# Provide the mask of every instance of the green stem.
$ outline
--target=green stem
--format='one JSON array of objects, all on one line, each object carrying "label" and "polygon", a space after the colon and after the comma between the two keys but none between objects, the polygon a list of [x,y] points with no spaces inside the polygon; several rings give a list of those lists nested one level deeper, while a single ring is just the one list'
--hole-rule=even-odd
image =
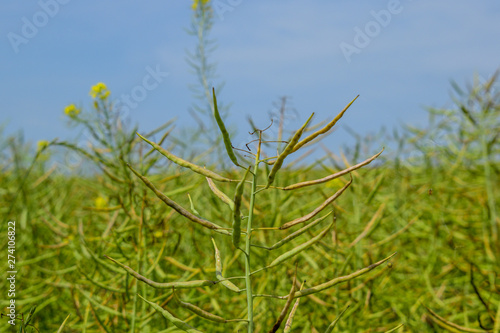
[{"label": "green stem", "polygon": [[249,213],[247,221],[247,229],[245,251],[245,273],[246,289],[247,299],[248,329],[248,333],[254,333],[253,308],[253,298],[251,280],[251,242],[252,226],[255,201],[256,192],[257,186],[257,177],[258,171],[260,152],[260,139],[259,141],[259,145],[255,161],[253,173],[252,177],[252,187],[250,201]]}]

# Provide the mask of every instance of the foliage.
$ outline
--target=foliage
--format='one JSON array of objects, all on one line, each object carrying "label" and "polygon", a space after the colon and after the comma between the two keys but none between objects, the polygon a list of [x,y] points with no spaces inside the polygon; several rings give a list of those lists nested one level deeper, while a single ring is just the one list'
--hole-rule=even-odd
[{"label": "foliage", "polygon": [[[498,285],[498,262],[499,244],[491,231],[491,197],[494,206],[499,207],[499,196],[497,184],[498,170],[495,160],[496,140],[489,147],[490,174],[486,173],[484,160],[477,158],[481,139],[471,134],[467,140],[445,142],[434,149],[446,149],[449,153],[436,154],[426,137],[437,136],[435,125],[428,130],[412,129],[401,144],[401,152],[409,152],[410,159],[388,160],[382,165],[351,171],[354,181],[339,199],[329,204],[332,227],[324,237],[296,255],[298,269],[288,260],[251,276],[256,294],[289,295],[295,273],[299,281],[307,280],[304,290],[369,266],[389,253],[398,252],[392,263],[359,278],[304,297],[296,311],[292,325],[296,331],[326,331],[343,312],[332,332],[357,332],[388,331],[404,323],[400,331],[417,332],[461,331],[457,327],[486,331],[496,329],[500,296]],[[17,300],[21,312],[38,305],[31,323],[41,331],[56,331],[70,313],[64,329],[68,332],[135,331],[147,332],[176,331],[174,327],[137,295],[157,304],[188,324],[202,331],[221,332],[244,330],[245,322],[212,323],[191,314],[188,303],[219,317],[245,319],[244,291],[234,294],[228,287],[230,282],[242,291],[245,287],[239,279],[224,280],[245,271],[241,251],[235,250],[233,239],[192,223],[159,200],[112,154],[94,146],[86,148],[84,156],[103,168],[103,172],[92,176],[74,176],[50,167],[39,156],[34,164],[27,145],[18,139],[8,138],[4,141],[1,201],[14,204],[0,207],[4,219],[16,220],[19,293]],[[299,188],[299,195],[273,188],[320,178],[351,166],[343,157],[330,153],[315,166],[281,169],[268,190],[260,192],[254,206],[254,228],[271,228],[253,231],[252,244],[271,247],[277,237],[295,232],[276,229],[286,222],[309,213],[350,180],[341,177],[325,183],[323,189]],[[222,226],[225,231],[233,229],[232,198],[237,182],[207,183],[205,177],[169,162],[161,165],[161,156],[134,138],[131,153],[121,153],[132,161],[132,166],[149,178],[156,188],[191,213]],[[275,323],[287,299],[256,297],[254,301],[255,332],[267,332]],[[104,254],[153,281],[164,283],[195,280],[216,281],[214,285],[194,288],[156,289],[130,275],[119,265],[105,258]],[[298,248],[326,230],[321,221],[278,249],[283,254]],[[279,258],[264,248],[252,247],[252,267],[265,267]],[[41,144],[37,155],[50,154],[56,144],[72,148],[70,143],[51,142]],[[251,189],[245,185],[239,210],[249,211]],[[440,137],[458,138],[457,126],[441,126]],[[256,181],[265,185],[272,166],[263,168]],[[211,235],[219,251],[221,270],[215,266],[214,246]],[[246,221],[243,217],[241,246],[246,244]],[[225,175],[231,179],[244,179],[234,170]],[[483,133],[490,140],[496,136],[494,128]],[[456,116],[463,112],[458,105],[454,110]],[[9,330],[8,326],[0,324],[0,331]],[[298,282],[294,294],[302,293]],[[229,200],[220,201],[225,192]]]},{"label": "foliage", "polygon": [[[19,330],[81,332],[130,332],[227,331],[272,332],[276,330],[310,332],[500,332],[499,241],[499,170],[500,96],[497,73],[483,82],[477,78],[466,90],[454,84],[453,108],[431,109],[428,128],[409,127],[393,133],[392,142],[398,146],[396,154],[378,154],[377,140],[365,135],[358,136],[358,144],[344,155],[327,151],[326,157],[309,166],[297,167],[288,161],[293,153],[327,133],[344,112],[331,121],[310,127],[309,120],[287,140],[283,141],[285,99],[282,103],[277,139],[252,125],[256,138],[253,151],[234,149],[230,138],[234,133],[222,123],[228,112],[215,101],[216,66],[209,59],[216,45],[209,37],[214,22],[211,1],[193,1],[190,34],[196,37],[196,47],[187,57],[198,83],[192,87],[197,100],[192,111],[215,158],[183,160],[170,152],[174,147],[189,148],[189,142],[171,136],[171,120],[151,132],[136,136],[137,127],[129,128],[109,98],[111,93],[103,82],[91,87],[92,110],[72,104],[63,109],[70,124],[83,130],[83,141],[40,141],[35,149],[19,135],[0,139],[0,214],[3,220],[16,220],[18,310],[26,315]],[[59,150],[72,156],[74,168],[65,160],[49,166]],[[0,325],[0,332],[11,331],[10,325]],[[0,288],[7,291],[5,278]],[[225,151],[229,158],[220,158]]]}]

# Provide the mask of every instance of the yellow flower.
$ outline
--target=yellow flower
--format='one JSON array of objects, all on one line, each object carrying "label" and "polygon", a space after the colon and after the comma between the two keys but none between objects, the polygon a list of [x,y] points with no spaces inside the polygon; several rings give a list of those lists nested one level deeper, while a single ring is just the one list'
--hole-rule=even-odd
[{"label": "yellow flower", "polygon": [[79,114],[81,110],[76,107],[75,104],[71,104],[67,106],[66,106],[64,110],[64,113],[70,117],[75,117]]},{"label": "yellow flower", "polygon": [[41,140],[37,142],[37,152],[39,152],[43,150],[47,147],[49,146],[49,142],[46,140]]},{"label": "yellow flower", "polygon": [[100,82],[95,85],[91,87],[91,89],[89,93],[90,95],[93,99],[97,98],[102,99],[106,99],[110,94],[110,92],[105,84],[101,82]]},{"label": "yellow flower", "polygon": [[108,203],[108,199],[102,196],[98,196],[95,200],[95,207],[100,209],[103,208],[107,207]]},{"label": "yellow flower", "polygon": [[[195,12],[198,7],[200,2],[200,0],[193,0],[193,3],[191,7]],[[211,1],[209,0],[201,0],[201,4],[204,5],[205,5]]]},{"label": "yellow flower", "polygon": [[161,238],[163,236],[163,232],[160,230],[161,231],[157,231],[154,233],[154,237],[157,238]]}]

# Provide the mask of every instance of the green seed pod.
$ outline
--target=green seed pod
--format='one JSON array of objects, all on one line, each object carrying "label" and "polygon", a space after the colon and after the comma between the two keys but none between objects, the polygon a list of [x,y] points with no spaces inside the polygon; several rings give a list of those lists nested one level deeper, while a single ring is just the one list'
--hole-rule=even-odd
[{"label": "green seed pod", "polygon": [[238,248],[240,243],[241,235],[241,214],[240,209],[242,200],[242,196],[245,182],[248,174],[250,170],[250,167],[248,167],[242,180],[237,184],[234,200],[233,223],[232,227],[234,228],[232,233],[233,237],[233,243],[236,248]]},{"label": "green seed pod", "polygon": [[106,255],[105,257],[121,267],[131,275],[137,279],[157,289],[171,289],[174,287],[178,289],[187,289],[208,286],[213,286],[217,282],[208,280],[198,280],[182,282],[177,282],[161,283],[153,281],[143,276],[129,267],[113,259]]},{"label": "green seed pod", "polygon": [[268,181],[265,188],[269,188],[269,187],[274,181],[276,174],[281,167],[285,159],[288,155],[292,153],[295,146],[298,142],[300,138],[306,127],[312,118],[314,114],[314,112],[303,125],[300,129],[296,131],[281,154],[279,154],[268,176]]},{"label": "green seed pod", "polygon": [[268,333],[276,333],[287,314],[290,307],[293,301],[295,293],[296,287],[297,267],[297,263],[294,277],[292,283],[292,287],[288,297],[287,301],[278,318],[272,328]]},{"label": "green seed pod", "polygon": [[368,266],[348,275],[339,277],[331,280],[325,283],[309,288],[299,291],[295,293],[295,298],[309,295],[320,292],[324,290],[328,289],[340,283],[349,281],[357,277],[365,274],[392,258],[398,252],[396,252],[386,258]]},{"label": "green seed pod", "polygon": [[320,135],[325,133],[329,131],[337,122],[343,115],[352,104],[359,96],[359,94],[329,123],[324,127],[308,136],[304,139],[296,144],[297,145],[293,148],[293,152],[297,151],[299,149],[306,144],[310,142]]},{"label": "green seed pod", "polygon": [[[291,331],[292,326],[293,318],[299,305],[300,301],[300,299],[297,299],[292,309],[286,322],[285,327],[283,333],[290,333]],[[301,291],[303,287],[305,282],[306,281],[304,281],[301,286],[300,289]]]},{"label": "green seed pod", "polygon": [[213,108],[215,118],[223,137],[223,139],[227,153],[231,160],[236,166],[240,166],[234,153],[230,139],[229,134],[221,117],[218,109],[216,97],[214,87],[213,89],[213,100],[214,110]]},{"label": "green seed pod", "polygon": [[270,250],[273,250],[278,248],[282,246],[301,235],[311,228],[316,225],[330,215],[333,211],[332,211],[321,217],[319,218],[310,223],[298,230],[287,236],[270,247],[266,249]]},{"label": "green seed pod", "polygon": [[194,164],[174,155],[157,144],[149,140],[137,133],[138,136],[153,147],[159,152],[173,162],[183,167],[188,168],[197,173],[221,182],[231,182],[232,180],[224,177],[202,167]]},{"label": "green seed pod", "polygon": [[292,190],[308,186],[324,183],[342,176],[360,168],[370,163],[374,160],[381,154],[382,154],[383,150],[366,160],[353,166],[338,172],[326,177],[319,179],[293,184],[279,189],[288,190]]},{"label": "green seed pod", "polygon": [[138,295],[138,296],[151,306],[158,312],[162,314],[164,318],[165,318],[172,323],[178,328],[186,332],[191,333],[199,333],[202,332],[194,328],[185,322],[179,319],[170,313],[170,312],[163,308],[159,305],[153,302],[149,301],[140,295]]},{"label": "green seed pod", "polygon": [[215,315],[200,308],[190,303],[184,302],[179,299],[177,294],[174,289],[173,293],[176,301],[181,307],[182,307],[187,309],[197,315],[208,320],[220,323],[227,323],[227,320],[219,316]]},{"label": "green seed pod", "polygon": [[180,214],[188,218],[188,219],[205,227],[213,230],[220,233],[228,235],[231,234],[226,230],[224,230],[219,226],[211,222],[197,216],[193,214],[184,208],[174,201],[169,198],[155,187],[148,179],[140,174],[134,169],[129,165],[128,166],[132,172],[143,181],[145,185],[151,189],[156,195],[160,199],[166,204],[176,210]]},{"label": "green seed pod", "polygon": [[224,193],[219,189],[217,188],[215,184],[211,178],[206,177],[206,179],[208,183],[210,188],[214,194],[218,197],[231,208],[232,211],[234,211],[234,202]]},{"label": "green seed pod", "polygon": [[350,305],[348,305],[337,317],[334,321],[330,324],[325,332],[326,333],[332,333],[337,323],[341,318],[345,312],[349,309]]},{"label": "green seed pod", "polygon": [[337,198],[350,186],[352,182],[352,177],[351,179],[345,186],[338,190],[335,194],[330,197],[314,210],[310,213],[304,216],[291,221],[284,224],[279,228],[283,230],[291,227],[297,224],[305,222],[312,218],[320,212],[332,202]]},{"label": "green seed pod", "polygon": [[222,263],[220,253],[217,247],[214,239],[212,237],[213,246],[214,244],[215,254],[216,278],[220,281],[221,281],[221,284],[228,289],[238,293],[242,291],[240,289],[230,281],[225,279],[222,274]]},{"label": "green seed pod", "polygon": [[276,258],[271,264],[266,267],[269,268],[276,266],[292,257],[305,250],[311,246],[316,243],[324,237],[334,224],[334,220],[329,226],[324,229],[321,233],[307,241],[288,251]]}]

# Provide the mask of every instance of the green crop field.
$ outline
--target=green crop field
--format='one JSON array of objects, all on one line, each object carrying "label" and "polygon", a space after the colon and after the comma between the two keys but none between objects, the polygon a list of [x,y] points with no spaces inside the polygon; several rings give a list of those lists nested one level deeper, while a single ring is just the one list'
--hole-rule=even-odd
[{"label": "green crop field", "polygon": [[[16,332],[442,332],[500,332],[500,215],[500,144],[500,97],[494,77],[458,96],[455,108],[430,111],[429,127],[422,129],[407,127],[390,138],[397,149],[382,151],[383,145],[361,139],[354,148],[342,151],[329,148],[321,159],[309,163],[295,163],[340,121],[343,111],[326,120],[311,118],[299,128],[281,129],[277,138],[268,137],[266,130],[249,127],[256,139],[243,150],[234,148],[213,95],[214,129],[220,139],[201,154],[183,148],[191,141],[174,136],[170,120],[150,134],[122,125],[108,98],[110,92],[103,83],[92,87],[93,110],[82,111],[71,105],[65,111],[70,120],[90,131],[94,143],[84,146],[68,141],[39,142],[36,152],[19,137],[1,137],[1,242],[6,264],[9,252],[15,259],[15,291]],[[72,154],[82,159],[79,167],[63,169],[61,163],[51,164],[57,154]],[[2,278],[0,288],[5,297],[13,282]],[[4,315],[0,326],[1,333],[13,331]],[[7,296],[0,300],[3,313],[9,313]],[[7,221],[15,221],[15,233],[8,231]]]},{"label": "green crop field", "polygon": [[[63,110],[68,124],[85,136],[84,140],[61,140],[25,142],[22,135],[6,135],[0,128],[0,242],[4,260],[0,305],[2,309],[0,332],[124,332],[137,333],[180,332],[303,333],[362,332],[500,332],[500,96],[498,72],[465,88],[454,85],[453,106],[447,109],[429,109],[429,124],[423,128],[407,125],[387,132],[356,134],[357,142],[351,147],[327,147],[322,140],[336,130],[356,98],[347,98],[344,110],[333,110],[328,120],[301,113],[306,122],[287,129],[286,98],[282,98],[278,121],[260,129],[251,122],[232,128],[224,124],[230,108],[216,102],[221,86],[213,88],[208,82],[218,82],[210,54],[216,44],[208,37],[214,22],[211,1],[192,1],[192,23],[188,33],[198,40],[187,60],[199,82],[193,88],[193,117],[199,128],[175,129],[174,119],[158,119],[165,124],[150,132],[130,126],[107,86],[101,82],[90,88],[91,106],[88,110],[71,103]],[[247,144],[234,146],[235,136],[251,131]]]}]

